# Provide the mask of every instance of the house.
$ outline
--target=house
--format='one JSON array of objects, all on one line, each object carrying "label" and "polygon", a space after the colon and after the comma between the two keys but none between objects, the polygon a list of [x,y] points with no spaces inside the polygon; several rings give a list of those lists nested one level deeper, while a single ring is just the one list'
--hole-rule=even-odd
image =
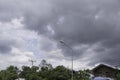
[{"label": "house", "polygon": [[92,69],[92,74],[96,77],[100,77],[98,76],[103,77],[115,78],[116,74],[118,70],[117,68],[109,66],[110,65],[101,64]]}]

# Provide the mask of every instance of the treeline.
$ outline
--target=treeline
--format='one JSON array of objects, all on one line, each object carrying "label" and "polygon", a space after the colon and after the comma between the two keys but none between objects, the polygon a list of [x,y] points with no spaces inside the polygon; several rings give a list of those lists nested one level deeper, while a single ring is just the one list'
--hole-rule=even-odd
[{"label": "treeline", "polygon": [[[22,66],[22,69],[21,70],[14,66],[10,66],[5,69],[6,70],[1,70],[0,73],[0,80],[15,80],[19,78],[24,78],[26,80],[71,80],[71,73],[72,71],[69,69],[61,65],[62,66],[58,66],[54,68],[53,68],[51,64],[49,64],[44,60],[42,60],[40,65],[38,66],[40,67],[36,66],[31,66],[33,67],[26,66]],[[90,80],[89,77],[90,70],[80,70],[78,71],[73,71],[73,75],[74,80]]]}]

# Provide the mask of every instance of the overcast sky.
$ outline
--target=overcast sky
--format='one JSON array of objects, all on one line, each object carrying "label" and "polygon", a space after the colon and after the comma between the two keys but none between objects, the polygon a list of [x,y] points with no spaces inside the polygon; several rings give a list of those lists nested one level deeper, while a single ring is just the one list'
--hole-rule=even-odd
[{"label": "overcast sky", "polygon": [[[7,66],[11,65],[15,65],[19,67],[23,65],[30,65],[29,59],[32,59],[38,61],[34,64],[39,66],[40,60],[45,59],[54,66],[61,65],[71,68],[71,54],[73,54],[74,58],[74,69],[83,69],[92,67],[97,64],[102,63],[104,63],[115,66],[120,66],[120,0],[0,0],[0,60],[0,67],[1,69]],[[59,43],[60,40],[62,40],[73,49],[73,51],[64,45]]]}]

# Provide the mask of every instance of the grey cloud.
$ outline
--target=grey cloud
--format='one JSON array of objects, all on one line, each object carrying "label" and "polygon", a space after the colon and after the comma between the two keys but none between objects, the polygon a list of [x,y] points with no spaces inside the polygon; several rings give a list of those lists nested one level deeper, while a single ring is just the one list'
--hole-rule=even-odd
[{"label": "grey cloud", "polygon": [[56,49],[56,44],[51,42],[52,41],[46,38],[40,41],[41,43],[39,45],[40,49],[47,51],[48,51],[48,52]]},{"label": "grey cloud", "polygon": [[14,18],[21,16],[21,13],[19,4],[20,4],[22,3],[18,3],[17,0],[11,1],[13,0],[0,0],[0,12],[1,10],[0,15],[0,21],[9,21]]},{"label": "grey cloud", "polygon": [[[115,48],[114,47],[120,44],[119,40],[120,38],[118,34],[120,34],[119,21],[119,12],[120,10],[119,1],[115,0],[107,1],[95,1],[93,0],[90,2],[86,0],[76,1],[78,0],[74,1],[70,0],[72,1],[55,1],[55,6],[54,10],[56,12],[52,14],[58,17],[52,17],[52,15],[49,22],[49,17],[44,21],[45,18],[42,20],[40,16],[39,19],[36,20],[42,22],[43,24],[36,22],[38,23],[36,27],[31,27],[40,33],[40,34],[42,33],[43,35],[47,33],[47,28],[45,28],[45,24],[51,24],[52,29],[56,32],[55,33],[53,36],[50,36],[55,39],[57,42],[62,39],[63,40],[68,43],[71,47],[73,47],[78,44],[93,45],[98,43],[102,43],[100,44],[103,45],[104,48],[98,47],[97,52],[95,49],[96,54],[91,58],[90,57],[91,61],[89,64],[89,65],[98,63],[102,62],[110,64],[114,64],[112,63],[115,62],[114,65],[119,62],[119,58],[116,57],[119,56],[119,50],[117,50],[115,49],[120,47],[119,46]],[[75,52],[78,54],[74,54],[75,59],[83,57],[83,55],[87,49],[81,50]],[[64,53],[64,56],[71,56],[71,51],[65,48],[65,47],[61,47]],[[63,23],[58,23],[60,17],[63,17]],[[104,49],[110,49],[111,52],[108,52]],[[91,54],[87,54],[85,55],[89,55]],[[28,27],[32,28],[29,26],[28,26]],[[50,37],[49,34],[48,37]]]},{"label": "grey cloud", "polygon": [[9,40],[0,40],[0,53],[4,54],[5,53],[10,53],[12,48],[12,44],[13,45],[15,44],[11,41]]},{"label": "grey cloud", "polygon": [[[23,16],[25,20],[24,23],[28,29],[33,30],[34,30],[39,33],[37,34],[43,35],[54,40],[54,41],[59,42],[59,40],[63,40],[73,48],[79,44],[80,45],[87,45],[91,46],[96,44],[99,43],[102,45],[102,49],[98,44],[99,48],[98,46],[96,50],[93,51],[97,54],[94,54],[92,58],[88,58],[92,61],[88,64],[94,64],[99,62],[103,62],[112,64],[114,62],[119,62],[118,58],[119,54],[119,50],[120,46],[119,47],[120,41],[120,35],[119,37],[120,31],[120,23],[119,25],[120,17],[120,1],[118,0],[49,0],[41,1],[43,0],[32,1],[34,0],[26,1],[22,1],[24,0],[19,1],[15,0],[16,2],[20,2],[20,4],[16,6],[16,3],[9,0],[11,4],[7,5],[8,4],[7,0],[6,2],[2,1],[7,7],[3,6],[1,6],[2,13],[7,13],[5,12],[11,13],[8,15],[3,15],[3,17],[0,13],[1,20],[2,20],[8,16],[7,18],[11,17],[15,16],[13,17]],[[85,51],[89,49],[87,48],[83,49],[79,48],[80,49],[75,52],[78,52],[74,55],[76,59],[85,54],[90,55],[85,53]],[[64,53],[64,56],[69,56],[71,55],[69,50],[64,47],[63,47],[58,44],[58,47],[62,49]],[[48,25],[52,25],[50,27],[54,30],[54,34],[50,34],[48,29],[47,27]],[[8,9],[5,11],[3,10],[8,7]],[[107,50],[105,49],[109,50],[111,51],[105,51]],[[7,10],[11,10],[11,11],[7,11]],[[112,56],[113,58],[109,57]],[[12,14],[11,12],[13,10]],[[63,18],[62,19],[62,20],[59,19]]]},{"label": "grey cloud", "polygon": [[88,64],[92,66],[93,65],[97,63],[105,63],[115,66],[120,66],[119,62],[120,62],[119,58],[120,54],[119,55],[120,49],[119,50],[120,46],[120,45],[116,45],[118,46],[114,46],[114,48],[109,48],[99,52],[98,50],[97,54],[94,55],[94,57],[90,58],[90,60],[92,63]]}]

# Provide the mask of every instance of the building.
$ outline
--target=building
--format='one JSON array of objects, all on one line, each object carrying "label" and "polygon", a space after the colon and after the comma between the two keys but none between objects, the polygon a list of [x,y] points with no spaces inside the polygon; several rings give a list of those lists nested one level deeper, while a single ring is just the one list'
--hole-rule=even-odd
[{"label": "building", "polygon": [[92,74],[96,77],[100,76],[101,77],[106,77],[115,78],[116,74],[118,70],[117,68],[109,66],[104,64],[101,64],[92,69]]}]

